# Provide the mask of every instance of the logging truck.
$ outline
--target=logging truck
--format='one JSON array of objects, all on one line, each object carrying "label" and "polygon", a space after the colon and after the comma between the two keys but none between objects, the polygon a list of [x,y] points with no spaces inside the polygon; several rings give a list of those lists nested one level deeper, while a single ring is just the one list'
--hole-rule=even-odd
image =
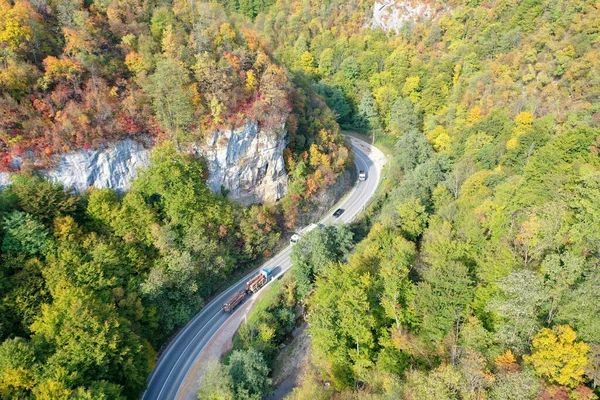
[{"label": "logging truck", "polygon": [[237,292],[228,299],[222,306],[222,310],[229,313],[230,312],[245,299],[247,295],[250,295],[256,292],[267,283],[268,283],[271,278],[272,271],[267,269],[262,269],[259,273],[246,282],[244,290]]},{"label": "logging truck", "polygon": [[246,292],[247,291],[244,290],[237,292],[224,303],[222,307],[223,311],[230,313],[234,308],[244,300],[246,296]]},{"label": "logging truck", "polygon": [[246,284],[246,292],[250,294],[256,292],[270,280],[271,276],[271,271],[267,269],[261,269],[260,273],[251,278]]}]

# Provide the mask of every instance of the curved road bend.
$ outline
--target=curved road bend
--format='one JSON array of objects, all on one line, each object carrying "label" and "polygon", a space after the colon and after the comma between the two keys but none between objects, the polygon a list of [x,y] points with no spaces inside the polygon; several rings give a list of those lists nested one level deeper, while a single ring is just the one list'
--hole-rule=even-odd
[{"label": "curved road bend", "polygon": [[[277,275],[273,277],[272,282],[291,267],[290,255],[292,246],[288,246],[282,251],[255,270],[231,286],[206,305],[178,334],[167,347],[158,360],[156,365],[148,380],[148,386],[142,397],[143,400],[171,400],[175,398],[197,356],[212,337],[228,319],[230,315],[221,310],[222,303],[236,291],[242,290],[247,280],[262,268],[272,268],[279,267]],[[329,213],[319,222],[325,225],[338,222],[349,223],[361,211],[376,191],[381,175],[381,170],[386,161],[384,155],[377,149],[363,141],[349,136],[353,149],[355,162],[357,169],[367,171],[367,180],[358,182],[351,191],[336,207],[346,210],[339,218],[335,218]]]}]

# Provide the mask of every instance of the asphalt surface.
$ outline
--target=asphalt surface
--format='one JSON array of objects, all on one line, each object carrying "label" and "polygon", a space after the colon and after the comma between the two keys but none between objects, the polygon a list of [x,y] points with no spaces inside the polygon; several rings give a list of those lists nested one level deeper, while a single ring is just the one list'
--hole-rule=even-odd
[{"label": "asphalt surface", "polygon": [[[272,269],[274,274],[272,281],[285,272],[291,267],[290,257],[291,251],[291,245],[286,248],[252,272],[231,286],[206,305],[178,334],[171,342],[159,358],[155,367],[148,380],[148,386],[142,397],[143,400],[171,400],[175,398],[196,358],[213,336],[227,320],[231,315],[221,310],[222,303],[235,292],[243,289],[246,281],[263,268]],[[355,163],[358,170],[367,170],[367,181],[358,181],[351,191],[319,222],[324,225],[351,222],[363,209],[376,190],[381,176],[380,166],[385,162],[382,154],[364,141],[351,137]],[[343,214],[337,218],[333,217],[332,212],[339,208],[344,209]]]}]

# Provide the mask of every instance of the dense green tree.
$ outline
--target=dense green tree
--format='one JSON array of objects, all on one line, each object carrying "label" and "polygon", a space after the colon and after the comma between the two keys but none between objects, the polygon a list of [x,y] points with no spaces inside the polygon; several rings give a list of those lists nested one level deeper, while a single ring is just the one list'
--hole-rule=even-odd
[{"label": "dense green tree", "polygon": [[202,379],[200,389],[198,393],[198,400],[232,400],[235,398],[233,381],[226,366],[215,362],[214,364],[210,365]]},{"label": "dense green tree", "polygon": [[400,227],[404,235],[411,240],[416,240],[425,230],[427,226],[427,214],[425,208],[419,199],[411,199],[397,206],[398,222]]},{"label": "dense green tree", "polygon": [[111,399],[122,400],[127,398],[121,394],[122,390],[121,386],[104,381],[95,381],[85,387],[80,387],[72,393],[71,397],[75,399],[88,400],[96,399],[101,400],[107,400]]},{"label": "dense green tree", "polygon": [[397,136],[409,133],[409,132],[418,131],[419,127],[419,119],[410,100],[402,98],[399,98],[393,103],[390,114],[390,131],[392,135]]},{"label": "dense green tree", "polygon": [[13,178],[13,184],[8,188],[9,194],[16,197],[19,207],[27,213],[35,216],[42,222],[46,224],[51,223],[55,217],[65,215],[73,214],[77,209],[77,199],[65,192],[61,186],[55,185],[40,177],[35,176],[29,177],[25,175],[18,175]]},{"label": "dense green tree", "polygon": [[360,73],[360,67],[357,61],[354,57],[345,57],[341,64],[340,68],[343,74],[347,79],[354,80],[358,78]]},{"label": "dense green tree", "polygon": [[164,31],[168,25],[173,25],[176,21],[172,11],[169,7],[165,6],[157,7],[152,14],[151,21],[150,29],[155,39],[160,40],[162,37]]},{"label": "dense green tree", "polygon": [[151,158],[152,165],[139,173],[139,178],[134,182],[133,192],[141,194],[146,202],[151,204],[161,212],[163,217],[168,219],[175,226],[187,227],[193,224],[204,226],[209,222],[224,221],[226,227],[231,224],[230,210],[224,201],[218,201],[216,196],[210,190],[204,182],[204,167],[200,159],[177,153],[173,143],[168,143],[155,149]]},{"label": "dense green tree", "polygon": [[544,275],[544,285],[546,289],[546,295],[549,299],[547,321],[551,323],[561,298],[566,291],[574,285],[576,281],[580,278],[584,268],[584,264],[585,260],[581,257],[572,253],[568,252],[560,255],[552,254],[544,259],[541,266],[541,271]]},{"label": "dense green tree", "polygon": [[316,93],[323,97],[327,105],[335,114],[336,121],[342,125],[347,125],[351,123],[351,115],[352,109],[350,105],[347,101],[343,92],[338,87],[330,87],[323,83],[320,83],[314,86]]},{"label": "dense green tree", "polygon": [[139,392],[145,384],[151,355],[148,351],[146,342],[132,331],[129,323],[118,316],[113,307],[102,303],[80,289],[65,288],[54,293],[54,302],[50,305],[44,305],[40,316],[32,326],[33,342],[43,350],[47,359],[44,368],[49,371],[61,369],[76,372],[64,381],[67,385],[84,385],[88,382],[102,379],[118,383],[124,387],[124,392],[129,395]]},{"label": "dense green tree", "polygon": [[88,215],[104,227],[114,229],[117,225],[118,216],[120,209],[120,205],[117,193],[110,189],[104,189],[98,190],[94,189],[90,191],[87,204],[87,210]]},{"label": "dense green tree", "polygon": [[414,371],[407,376],[407,384],[404,393],[405,397],[410,398],[423,398],[454,399],[459,399],[468,395],[455,384],[460,381],[460,374],[452,365],[442,365],[429,374],[424,373],[420,371]]},{"label": "dense green tree", "polygon": [[165,128],[171,132],[175,133],[187,127],[192,121],[193,112],[192,99],[192,94],[188,89],[190,82],[189,73],[186,68],[176,61],[170,60],[164,60],[157,63],[156,70],[154,74],[149,77],[147,91],[151,94],[155,111]]},{"label": "dense green tree", "polygon": [[0,395],[4,398],[23,398],[30,395],[30,391],[35,384],[38,365],[36,365],[36,356],[34,348],[29,342],[21,338],[15,338],[4,341],[0,346]]},{"label": "dense green tree", "polygon": [[333,49],[327,47],[321,54],[319,61],[318,69],[321,74],[325,76],[331,75],[334,71],[334,59],[335,53]]},{"label": "dense green tree", "polygon": [[422,134],[415,130],[411,130],[404,133],[398,140],[395,145],[397,152],[397,157],[396,159],[399,167],[406,172],[412,171],[417,165],[425,163],[430,158],[433,153],[431,146],[427,142],[426,138]]},{"label": "dense green tree", "polygon": [[31,215],[18,211],[14,211],[4,218],[3,227],[5,232],[2,242],[2,251],[15,254],[24,253],[28,255],[35,255],[40,253],[43,249],[47,240],[48,232],[46,228]]},{"label": "dense green tree", "polygon": [[600,322],[596,317],[600,311],[598,308],[598,300],[599,292],[596,290],[600,281],[600,274],[595,270],[588,273],[585,279],[578,285],[564,293],[559,306],[555,319],[555,323],[568,324],[576,328],[579,337],[586,341],[597,342],[600,332]]},{"label": "dense green tree", "polygon": [[353,121],[352,126],[359,131],[365,131],[369,132],[373,130],[376,131],[380,128],[381,121],[377,114],[377,110],[375,100],[369,90],[365,90],[360,98],[360,101],[358,105],[358,109]]},{"label": "dense green tree", "polygon": [[[0,326],[0,337],[4,338],[10,335],[16,335],[27,337],[30,333],[29,327],[41,310],[41,304],[49,300],[49,294],[47,286],[42,273],[42,263],[36,258],[27,260],[22,257],[10,256],[10,263],[5,259],[3,263],[10,273],[6,279],[6,286],[9,290],[4,294],[2,301],[2,306],[3,322]],[[10,267],[6,264],[12,264]]]},{"label": "dense green tree", "polygon": [[372,367],[372,360],[375,343],[373,332],[376,322],[370,311],[374,305],[370,293],[373,288],[373,282],[368,275],[361,275],[354,265],[342,264],[331,264],[324,274],[326,278],[318,278],[316,282],[317,288],[311,300],[311,311],[309,320],[312,337],[315,350],[321,359],[326,360],[331,365],[334,382],[338,388],[346,387],[353,383],[356,376],[360,376],[365,373],[367,368]]},{"label": "dense green tree", "polygon": [[298,287],[298,291],[301,297],[308,295],[312,289],[316,277],[329,263],[342,261],[348,254],[353,244],[352,240],[353,234],[349,229],[343,226],[332,225],[316,229],[303,236],[298,244],[296,244],[292,250],[291,259],[294,266],[294,273]]},{"label": "dense green tree", "polygon": [[229,358],[229,372],[235,388],[235,398],[244,399],[259,399],[269,386],[272,381],[267,377],[269,369],[261,353],[254,349],[250,349],[245,351],[234,351]]},{"label": "dense green tree", "polygon": [[417,286],[415,300],[416,311],[422,319],[422,323],[420,327],[424,337],[431,341],[440,341],[449,333],[457,334],[461,329],[468,312],[467,306],[472,299],[474,290],[473,283],[466,267],[461,262],[450,262],[444,265],[430,267],[424,274],[424,281]]},{"label": "dense green tree", "polygon": [[[394,327],[398,333],[402,333],[407,326],[415,323],[416,319],[412,303],[414,296],[414,286],[408,276],[410,259],[412,258],[410,246],[406,246],[402,239],[398,238],[400,245],[393,248],[397,253],[393,256],[398,256],[403,253],[408,255],[407,259],[402,262],[386,262],[382,264],[380,274],[382,288],[381,299],[381,304],[387,317],[394,321]],[[405,246],[409,248],[402,249]]]}]

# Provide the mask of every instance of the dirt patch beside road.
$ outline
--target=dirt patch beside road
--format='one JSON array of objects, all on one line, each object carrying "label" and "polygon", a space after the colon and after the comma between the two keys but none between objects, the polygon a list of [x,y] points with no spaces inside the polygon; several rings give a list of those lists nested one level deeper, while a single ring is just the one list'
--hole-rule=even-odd
[{"label": "dirt patch beside road", "polygon": [[309,361],[310,347],[311,340],[306,328],[308,324],[304,323],[293,332],[294,339],[280,352],[275,362],[273,370],[273,381],[274,391],[273,395],[266,397],[266,400],[280,400],[290,393],[297,384],[299,378],[303,373],[306,366]]}]

